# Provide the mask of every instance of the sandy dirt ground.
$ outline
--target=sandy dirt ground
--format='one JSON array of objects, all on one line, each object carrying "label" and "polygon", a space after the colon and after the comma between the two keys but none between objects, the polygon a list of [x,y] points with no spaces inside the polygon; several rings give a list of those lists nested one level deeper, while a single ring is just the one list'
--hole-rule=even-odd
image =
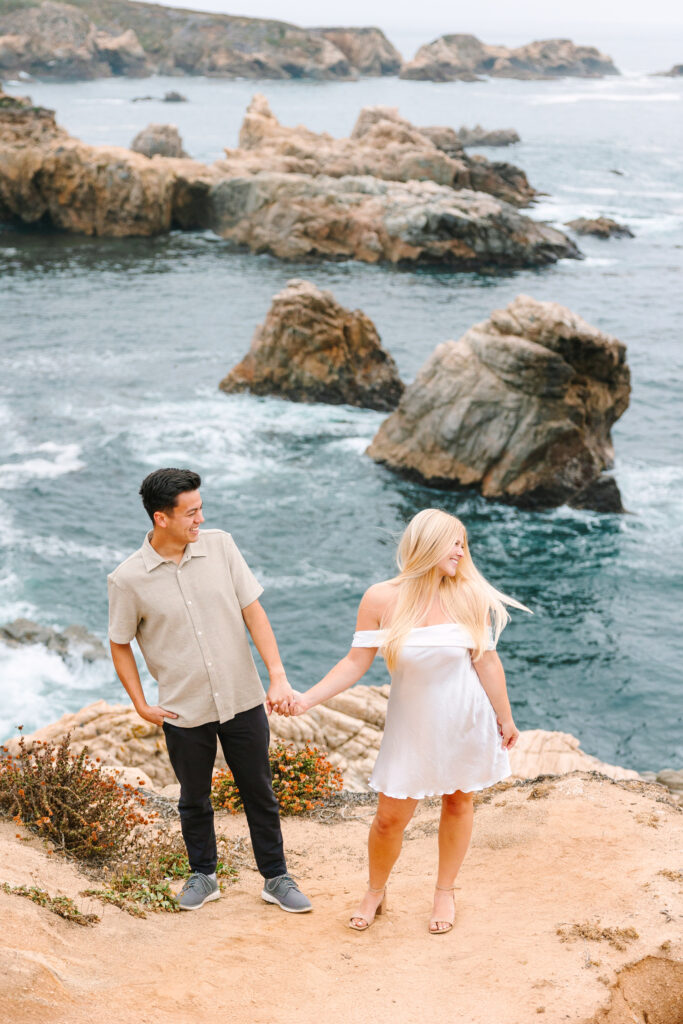
[{"label": "sandy dirt ground", "polygon": [[[661,992],[679,984],[683,945],[683,811],[668,801],[659,788],[576,773],[545,784],[519,783],[476,807],[474,841],[458,880],[456,928],[449,934],[433,937],[427,930],[436,865],[439,801],[424,801],[408,829],[402,855],[388,887],[388,911],[364,934],[345,927],[366,880],[365,847],[373,806],[345,807],[329,822],[285,818],[283,825],[290,867],[314,902],[314,913],[292,916],[260,900],[260,877],[248,862],[219,899],[193,914],[150,914],[143,921],[78,894],[93,883],[61,858],[47,856],[38,840],[21,841],[12,823],[0,825],[0,882],[32,885],[77,898],[80,909],[102,915],[94,928],[81,928],[24,899],[0,892],[0,1005],[7,1024],[159,1024],[311,1024],[326,1021],[402,1024],[432,1020],[477,1024],[513,1024],[583,1022],[673,1024],[677,994]],[[649,957],[658,969],[659,1004],[670,1016],[615,1016],[612,988],[621,968]],[[639,935],[619,950],[606,940],[561,940],[556,930],[598,921],[605,927],[633,928]],[[244,816],[220,815],[217,830],[232,838],[247,834]],[[612,1005],[610,1017],[598,1012]]]}]

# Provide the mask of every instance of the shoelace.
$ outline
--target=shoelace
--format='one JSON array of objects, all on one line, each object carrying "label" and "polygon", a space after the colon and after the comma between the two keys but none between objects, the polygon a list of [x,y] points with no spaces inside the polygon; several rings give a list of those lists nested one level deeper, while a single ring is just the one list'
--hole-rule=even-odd
[{"label": "shoelace", "polygon": [[190,876],[185,883],[182,890],[183,893],[195,888],[204,889],[205,885],[200,875],[195,873]]}]

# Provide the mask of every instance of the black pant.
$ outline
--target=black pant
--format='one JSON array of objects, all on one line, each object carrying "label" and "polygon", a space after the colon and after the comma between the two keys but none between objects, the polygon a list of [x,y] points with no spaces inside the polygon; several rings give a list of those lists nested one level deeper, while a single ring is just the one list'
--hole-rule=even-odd
[{"label": "black pant", "polygon": [[212,775],[219,739],[227,763],[234,776],[245,810],[254,853],[258,869],[266,879],[286,873],[278,803],[273,791],[268,751],[269,727],[264,707],[260,705],[224,723],[212,722],[196,727],[184,728],[172,725],[166,719],[163,726],[170,760],[181,787],[178,808],[191,870],[209,874],[216,870],[217,856],[213,809],[210,798]]}]

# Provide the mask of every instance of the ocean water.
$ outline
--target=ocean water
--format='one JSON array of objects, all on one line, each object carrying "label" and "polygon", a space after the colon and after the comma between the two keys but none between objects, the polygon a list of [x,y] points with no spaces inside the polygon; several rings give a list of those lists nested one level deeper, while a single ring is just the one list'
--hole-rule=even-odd
[{"label": "ocean water", "polygon": [[[396,538],[410,515],[435,504],[464,518],[476,561],[490,579],[533,609],[533,616],[515,612],[499,644],[518,726],[571,731],[593,755],[641,770],[683,766],[681,675],[683,652],[681,621],[683,514],[683,82],[634,73],[603,81],[428,83],[367,79],[352,83],[241,82],[195,79],[110,80],[72,84],[19,83],[8,88],[56,109],[60,123],[86,142],[126,145],[147,122],[176,122],[190,154],[210,161],[235,144],[244,109],[254,92],[264,92],[281,121],[346,135],[364,104],[391,104],[416,123],[518,128],[521,145],[483,154],[519,164],[544,195],[530,215],[559,225],[575,216],[605,214],[632,226],[635,240],[580,240],[586,258],[539,270],[487,276],[369,266],[352,262],[291,264],[236,251],[211,233],[177,233],[154,239],[91,239],[4,228],[0,238],[0,622],[24,615],[60,628],[74,622],[106,637],[106,574],[141,542],[148,525],[136,493],[143,475],[161,464],[191,465],[202,474],[207,525],[230,529],[265,588],[264,598],[293,684],[303,690],[345,653],[353,632],[357,602],[368,584],[392,574]],[[562,303],[626,343],[633,379],[631,406],[614,430],[617,479],[630,514],[620,517],[562,508],[541,514],[488,503],[473,493],[429,490],[392,474],[363,455],[383,416],[371,411],[220,394],[217,383],[244,353],[274,294],[293,277],[306,277],[371,316],[408,382],[437,344],[462,332],[521,293]],[[0,736],[38,727],[95,699],[125,699],[109,663],[66,662],[40,648],[10,649],[0,645]],[[161,94],[180,87],[188,104],[130,103],[134,95]],[[365,681],[385,681],[380,660]]]}]

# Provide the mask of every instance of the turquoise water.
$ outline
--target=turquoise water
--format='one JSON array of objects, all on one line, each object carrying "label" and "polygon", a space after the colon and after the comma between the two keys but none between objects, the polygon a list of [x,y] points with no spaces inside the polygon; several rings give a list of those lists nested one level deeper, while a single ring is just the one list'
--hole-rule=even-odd
[{"label": "turquoise water", "polygon": [[[136,492],[142,477],[159,464],[191,465],[202,474],[207,525],[230,529],[266,589],[265,598],[293,684],[305,689],[344,654],[353,630],[356,604],[367,584],[391,574],[396,537],[412,513],[433,503],[459,514],[468,525],[475,559],[491,580],[533,608],[533,617],[516,612],[499,645],[519,726],[572,731],[591,754],[639,769],[682,766],[681,621],[683,510],[683,299],[683,81],[633,76],[594,82],[497,82],[445,85],[379,80],[332,84],[154,80],[9,87],[57,110],[60,123],[87,142],[126,144],[148,121],[174,121],[192,155],[208,161],[235,143],[244,108],[254,91],[264,91],[281,121],[347,134],[363,104],[388,103],[417,123],[515,126],[523,144],[485,155],[520,164],[544,196],[531,215],[560,224],[574,216],[604,213],[633,227],[635,240],[581,240],[585,261],[494,277],[352,264],[281,264],[271,257],[237,253],[211,233],[175,234],[157,239],[89,239],[6,229],[0,233],[0,622],[23,614],[59,628],[77,621],[104,638],[106,631],[106,573],[140,543],[148,526]],[[244,353],[275,292],[291,277],[307,277],[372,318],[408,381],[433,349],[521,293],[566,305],[626,343],[634,382],[631,406],[614,431],[617,479],[630,515],[619,517],[572,510],[532,513],[485,502],[474,494],[432,491],[395,476],[363,456],[383,414],[344,407],[308,406],[217,392],[218,381]],[[20,722],[29,730],[100,697],[115,701],[125,696],[108,664],[89,666],[33,648],[13,652],[0,645],[0,736]],[[130,104],[130,97],[179,87],[192,101],[186,105]],[[384,681],[379,663],[366,679]]]}]

